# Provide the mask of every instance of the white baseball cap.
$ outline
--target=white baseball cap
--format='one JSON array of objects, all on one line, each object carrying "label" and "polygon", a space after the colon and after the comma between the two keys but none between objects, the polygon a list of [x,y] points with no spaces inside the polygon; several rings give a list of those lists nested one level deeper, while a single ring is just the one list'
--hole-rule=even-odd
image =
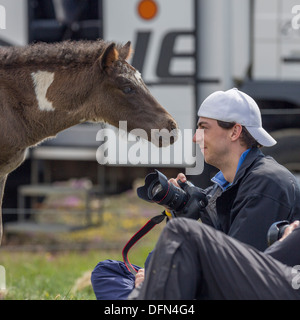
[{"label": "white baseball cap", "polygon": [[278,143],[263,129],[261,115],[258,105],[256,103],[251,97],[235,88],[226,91],[217,91],[207,97],[201,105],[198,112],[198,116],[228,122],[234,122],[240,124],[245,127],[256,141],[263,146],[270,147]]}]

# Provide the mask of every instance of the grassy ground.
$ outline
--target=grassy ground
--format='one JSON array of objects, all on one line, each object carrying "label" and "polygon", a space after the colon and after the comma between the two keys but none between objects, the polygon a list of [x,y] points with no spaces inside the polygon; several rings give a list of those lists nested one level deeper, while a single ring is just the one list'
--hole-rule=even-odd
[{"label": "grassy ground", "polygon": [[[3,244],[0,250],[0,264],[6,269],[6,292],[1,299],[12,300],[94,300],[95,298],[90,281],[90,273],[99,261],[107,259],[122,260],[121,252],[123,247],[133,234],[137,231],[152,217],[160,213],[163,209],[154,204],[150,204],[137,198],[135,191],[130,191],[123,194],[106,198],[101,200],[102,223],[86,229],[70,233],[40,234],[27,233],[16,235],[5,235]],[[132,263],[142,266],[148,254],[152,250],[165,223],[164,222],[149,233],[136,245],[132,249],[129,254],[129,258]],[[63,219],[68,223],[73,223],[74,217],[69,209],[64,213],[61,207],[59,219]],[[34,249],[34,252],[28,250],[28,248]],[[38,219],[45,219],[45,217],[38,217]]]},{"label": "grassy ground", "polygon": [[[5,294],[2,298],[6,300],[95,300],[95,296],[90,281],[90,273],[99,261],[107,259],[114,259],[121,260],[120,252],[114,251],[98,251],[94,250],[85,252],[71,252],[57,253],[41,252],[37,253],[23,252],[1,252],[1,259],[4,263],[6,271],[6,285],[7,289]],[[143,265],[148,249],[138,249],[135,252],[133,261],[137,264]]]}]

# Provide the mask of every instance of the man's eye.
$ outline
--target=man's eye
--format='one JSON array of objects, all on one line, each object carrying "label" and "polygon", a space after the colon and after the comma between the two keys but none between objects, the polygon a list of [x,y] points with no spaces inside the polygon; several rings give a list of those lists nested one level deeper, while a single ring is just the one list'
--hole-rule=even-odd
[{"label": "man's eye", "polygon": [[123,93],[128,94],[133,92],[133,89],[130,87],[126,87],[122,89]]}]

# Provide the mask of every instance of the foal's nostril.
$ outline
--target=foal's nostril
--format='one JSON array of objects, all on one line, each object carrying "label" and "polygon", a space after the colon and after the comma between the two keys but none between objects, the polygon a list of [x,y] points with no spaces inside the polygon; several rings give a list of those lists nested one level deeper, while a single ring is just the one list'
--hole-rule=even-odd
[{"label": "foal's nostril", "polygon": [[172,134],[170,138],[170,144],[174,144],[177,141],[178,137],[178,127],[177,123],[173,120],[170,120],[169,123],[169,131],[173,133]]},{"label": "foal's nostril", "polygon": [[171,120],[169,122],[169,129],[170,131],[175,130],[178,128],[177,125],[177,123],[175,121]]}]

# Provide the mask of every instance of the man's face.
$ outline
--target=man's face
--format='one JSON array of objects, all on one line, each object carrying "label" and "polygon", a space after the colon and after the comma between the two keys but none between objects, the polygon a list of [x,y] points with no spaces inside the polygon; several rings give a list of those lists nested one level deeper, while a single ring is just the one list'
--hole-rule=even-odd
[{"label": "man's face", "polygon": [[205,162],[218,168],[220,163],[224,160],[224,158],[229,152],[230,141],[229,136],[229,130],[224,129],[219,126],[216,120],[200,117],[198,121],[198,128],[193,138],[193,142],[199,144],[202,154],[203,152]]}]

